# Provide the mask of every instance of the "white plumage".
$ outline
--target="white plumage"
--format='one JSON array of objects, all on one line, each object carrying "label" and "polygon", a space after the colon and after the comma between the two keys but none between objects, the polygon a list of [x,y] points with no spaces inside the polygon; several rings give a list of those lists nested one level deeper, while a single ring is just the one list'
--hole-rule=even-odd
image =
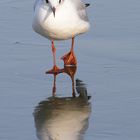
[{"label": "white plumage", "polygon": [[[76,36],[77,35],[84,33],[88,31],[90,25],[89,24],[86,12],[86,8],[84,3],[80,0],[61,0],[61,3],[59,3],[59,0],[48,0],[48,3],[46,3],[46,0],[36,0],[34,7],[34,12],[33,25],[32,25],[34,30],[41,35],[51,40],[63,40],[70,39]],[[51,8],[53,7],[56,7],[56,13],[54,18],[54,16]]]}]

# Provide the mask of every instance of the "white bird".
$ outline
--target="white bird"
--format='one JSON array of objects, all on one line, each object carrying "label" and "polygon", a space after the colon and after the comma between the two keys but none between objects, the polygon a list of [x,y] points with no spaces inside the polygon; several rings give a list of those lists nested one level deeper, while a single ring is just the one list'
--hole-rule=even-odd
[{"label": "white bird", "polygon": [[80,0],[36,0],[35,4],[34,5],[34,15],[32,27],[33,27],[34,31],[43,36],[51,40],[52,44],[53,61],[54,65],[52,69],[47,72],[48,73],[59,73],[60,71],[56,64],[56,50],[54,45],[54,41],[57,40],[63,40],[72,39],[72,43],[70,52],[62,57],[60,58],[64,60],[64,65],[76,65],[77,63],[76,56],[75,58],[74,51],[74,37],[80,34],[87,32],[90,26],[86,12],[86,7],[90,5],[89,4],[85,4]]}]

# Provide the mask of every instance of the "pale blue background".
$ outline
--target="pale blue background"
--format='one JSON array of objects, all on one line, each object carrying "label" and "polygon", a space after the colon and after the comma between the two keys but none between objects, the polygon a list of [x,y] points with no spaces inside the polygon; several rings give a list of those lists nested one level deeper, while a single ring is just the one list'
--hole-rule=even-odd
[{"label": "pale blue background", "polygon": [[[89,32],[76,38],[75,52],[76,52],[78,60],[78,69],[76,77],[84,81],[87,85],[88,94],[92,95],[92,113],[90,117],[90,122],[89,127],[85,136],[85,140],[139,140],[140,138],[140,0],[86,0],[92,4],[88,9],[89,18],[91,24],[91,28]],[[33,1],[5,0],[1,0],[0,3],[0,140],[36,140],[33,116],[34,107],[41,101],[50,96],[52,87],[53,77],[44,75],[44,72],[52,66],[52,58],[50,46],[50,42],[46,39],[35,34],[32,30],[31,24],[33,13]],[[59,75],[57,78],[57,92],[59,96],[71,96],[70,78],[64,75]],[[66,41],[56,43],[57,49],[57,64],[62,67],[64,65],[59,58],[70,49],[70,41]]]}]

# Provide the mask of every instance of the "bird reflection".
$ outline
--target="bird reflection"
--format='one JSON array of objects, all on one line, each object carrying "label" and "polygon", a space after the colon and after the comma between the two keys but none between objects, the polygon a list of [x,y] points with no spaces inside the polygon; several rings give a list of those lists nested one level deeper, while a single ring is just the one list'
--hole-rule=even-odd
[{"label": "bird reflection", "polygon": [[52,92],[53,92],[53,96],[50,97],[43,101],[41,101],[35,109],[34,113],[34,117],[36,129],[37,137],[41,140],[83,140],[84,138],[83,139],[84,134],[88,127],[88,122],[91,110],[91,106],[89,100],[91,96],[88,95],[87,90],[85,85],[82,81],[77,79],[76,82],[76,86],[75,88],[74,77],[76,71],[76,67],[65,67],[62,72],[67,74],[71,77],[72,83],[72,96],[70,97],[56,97],[56,73],[54,76],[54,80]]}]

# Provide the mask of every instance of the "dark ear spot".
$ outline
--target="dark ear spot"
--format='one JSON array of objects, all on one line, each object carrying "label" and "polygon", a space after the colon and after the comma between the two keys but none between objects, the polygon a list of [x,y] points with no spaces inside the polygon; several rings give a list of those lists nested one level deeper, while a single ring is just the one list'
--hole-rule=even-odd
[{"label": "dark ear spot", "polygon": [[46,0],[46,3],[50,3],[48,2],[50,1]]},{"label": "dark ear spot", "polygon": [[61,0],[59,0],[59,3],[61,3]]}]

